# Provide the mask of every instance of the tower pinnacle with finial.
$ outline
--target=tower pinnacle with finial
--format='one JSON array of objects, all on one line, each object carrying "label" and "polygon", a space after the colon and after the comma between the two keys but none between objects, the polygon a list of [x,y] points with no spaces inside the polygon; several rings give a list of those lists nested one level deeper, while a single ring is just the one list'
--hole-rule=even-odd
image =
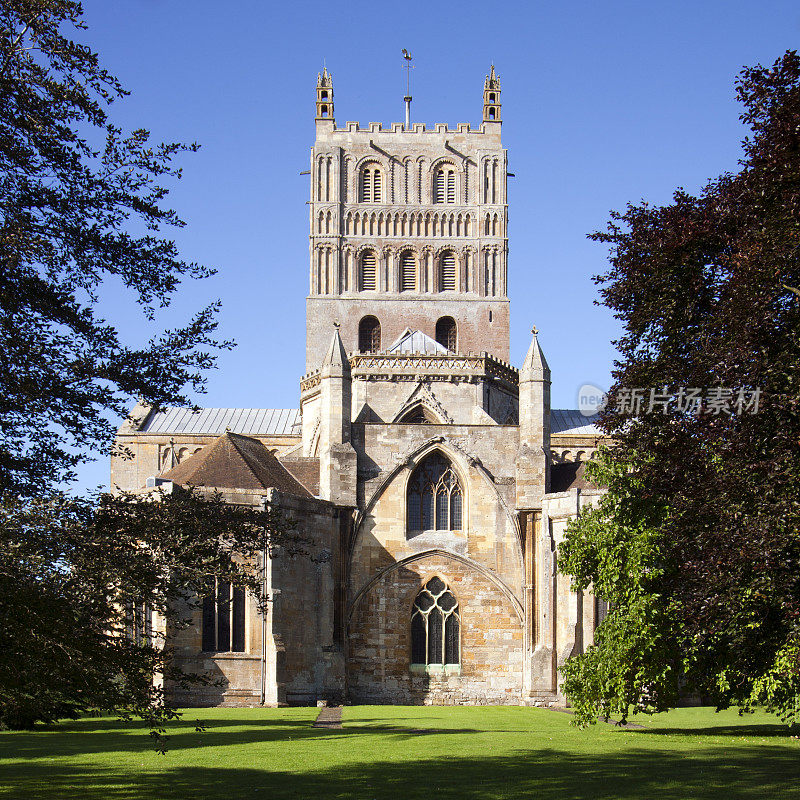
[{"label": "tower pinnacle with finial", "polygon": [[334,118],[333,88],[332,83],[332,76],[328,71],[325,65],[322,72],[318,74],[316,90],[316,121],[323,120],[333,122]]},{"label": "tower pinnacle with finial", "polygon": [[500,98],[501,88],[499,79],[496,74],[494,66],[492,63],[489,76],[488,74],[485,79],[483,97],[483,122],[497,123],[501,123],[501,103]]}]

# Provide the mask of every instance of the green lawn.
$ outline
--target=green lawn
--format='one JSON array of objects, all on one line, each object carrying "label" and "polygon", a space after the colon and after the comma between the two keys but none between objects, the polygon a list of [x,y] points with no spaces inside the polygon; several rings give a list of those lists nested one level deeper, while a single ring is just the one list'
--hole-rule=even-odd
[{"label": "green lawn", "polygon": [[[316,709],[227,709],[189,710],[172,732],[167,756],[157,755],[142,728],[106,718],[70,722],[28,733],[0,732],[0,797],[72,800],[153,798],[189,800],[255,798],[354,798],[358,800],[493,800],[497,798],[641,798],[663,800],[761,798],[800,798],[800,741],[765,713],[740,718],[734,711],[716,714],[711,709],[681,709],[651,718],[633,718],[646,730],[623,730],[603,723],[585,732],[572,728],[568,714],[530,708],[504,707],[353,707],[345,708],[343,730],[312,729]],[[197,718],[207,726],[204,734],[193,731]]]}]

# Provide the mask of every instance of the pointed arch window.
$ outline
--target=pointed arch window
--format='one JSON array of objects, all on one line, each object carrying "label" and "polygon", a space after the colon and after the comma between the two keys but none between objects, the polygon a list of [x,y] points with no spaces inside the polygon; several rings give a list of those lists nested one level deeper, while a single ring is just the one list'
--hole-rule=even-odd
[{"label": "pointed arch window", "polygon": [[374,164],[364,167],[361,173],[360,188],[360,201],[367,203],[380,203],[382,200],[382,174],[380,168]]},{"label": "pointed arch window", "polygon": [[381,344],[381,333],[380,324],[377,318],[371,315],[363,318],[359,324],[359,351],[362,353],[379,353]]},{"label": "pointed arch window", "polygon": [[463,492],[458,477],[449,460],[439,453],[434,453],[426,458],[416,469],[411,478],[407,493],[407,531],[411,535],[434,530],[462,530]]},{"label": "pointed arch window", "polygon": [[410,251],[404,251],[400,257],[400,291],[416,291],[417,287],[417,270],[416,257],[414,253]]},{"label": "pointed arch window", "polygon": [[456,181],[455,170],[451,165],[445,165],[436,169],[434,177],[433,196],[434,203],[441,204],[454,204],[456,195],[455,185]]},{"label": "pointed arch window", "polygon": [[416,665],[460,665],[460,624],[459,607],[456,597],[443,580],[436,575],[428,581],[415,600],[411,618],[411,664]]},{"label": "pointed arch window", "polygon": [[365,291],[375,291],[377,288],[377,259],[374,251],[369,250],[362,253],[360,260],[360,290]]},{"label": "pointed arch window", "polygon": [[456,259],[454,251],[445,251],[440,258],[439,283],[439,291],[456,291]]}]

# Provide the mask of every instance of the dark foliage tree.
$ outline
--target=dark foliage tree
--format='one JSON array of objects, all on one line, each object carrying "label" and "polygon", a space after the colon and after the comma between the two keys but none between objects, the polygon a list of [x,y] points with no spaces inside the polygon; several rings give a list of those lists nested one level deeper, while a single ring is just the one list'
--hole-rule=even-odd
[{"label": "dark foliage tree", "polygon": [[96,53],[70,37],[83,35],[83,9],[75,0],[1,0],[0,5],[0,723],[13,728],[99,708],[142,717],[157,728],[172,714],[154,676],[180,682],[190,679],[176,670],[162,641],[125,635],[136,630],[136,614],[146,606],[161,612],[174,630],[186,622],[181,616],[218,576],[233,578],[260,595],[256,573],[240,566],[287,526],[271,516],[180,493],[152,503],[126,497],[81,500],[52,495],[79,462],[111,446],[115,419],[125,415],[133,397],[151,405],[187,404],[187,393],[203,389],[204,371],[214,363],[214,338],[216,304],[203,309],[184,325],[156,336],[143,346],[128,346],[98,311],[99,297],[109,282],[124,285],[148,321],[169,304],[182,279],[209,276],[207,268],[183,260],[166,232],[184,224],[165,204],[167,184],[181,176],[174,159],[196,145],[151,144],[146,129],[124,133],[108,116],[109,106],[127,94],[116,78],[103,68]]},{"label": "dark foliage tree", "polygon": [[113,433],[108,419],[125,414],[132,396],[151,404],[185,403],[184,390],[202,388],[202,371],[213,363],[216,304],[202,310],[184,326],[159,335],[142,348],[125,346],[114,327],[97,314],[98,294],[106,281],[121,281],[150,319],[167,304],[184,276],[201,277],[210,274],[204,267],[181,260],[173,241],[161,235],[164,229],[184,225],[174,211],[164,206],[166,180],[181,176],[174,157],[196,145],[151,144],[146,129],[125,134],[107,117],[108,105],[126,94],[117,79],[103,69],[95,52],[69,38],[69,30],[84,29],[81,4],[72,0],[4,0],[0,5],[0,496],[41,496],[67,477],[88,452],[109,446]]},{"label": "dark foliage tree", "polygon": [[[50,500],[6,501],[0,505],[0,529],[4,541],[0,558],[0,725],[15,729],[99,709],[142,718],[156,731],[177,714],[164,697],[163,685],[184,686],[209,679],[180,671],[171,660],[170,638],[189,623],[202,598],[213,593],[216,579],[245,588],[262,604],[266,600],[259,568],[265,551],[271,555],[277,545],[288,555],[302,551],[304,543],[280,512],[232,505],[215,496],[175,488],[172,493],[105,495],[87,500],[61,496]],[[159,626],[150,627],[150,612],[158,613]]]},{"label": "dark foliage tree", "polygon": [[[624,325],[604,429],[617,442],[592,469],[610,490],[598,508],[570,527],[560,553],[560,564],[581,588],[591,584],[613,607],[598,632],[595,646],[565,666],[566,690],[584,723],[603,713],[659,710],[675,704],[681,690],[696,692],[721,707],[760,703],[792,720],[800,720],[800,303],[789,287],[800,287],[800,57],[789,51],[770,68],[745,68],[736,83],[744,123],[750,127],[739,172],[713,179],[697,197],[679,189],[668,206],[630,205],[592,238],[610,244],[610,270],[599,278],[602,301]],[[705,400],[699,414],[678,400],[651,408],[647,391],[639,414],[625,391],[640,387],[681,399],[681,388],[699,388]],[[726,394],[727,389],[761,390],[757,413]]]}]

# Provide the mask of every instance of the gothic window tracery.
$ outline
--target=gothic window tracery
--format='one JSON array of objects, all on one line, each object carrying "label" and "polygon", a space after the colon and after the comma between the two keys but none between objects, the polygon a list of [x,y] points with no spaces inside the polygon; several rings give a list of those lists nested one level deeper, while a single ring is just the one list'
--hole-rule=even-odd
[{"label": "gothic window tracery", "polygon": [[463,491],[458,477],[449,461],[439,453],[434,453],[426,458],[417,468],[412,476],[407,493],[407,529],[410,534],[433,530],[462,530]]},{"label": "gothic window tracery", "polygon": [[441,578],[435,576],[428,581],[415,600],[411,618],[411,663],[417,665],[460,665],[460,626],[459,607],[456,597]]}]

